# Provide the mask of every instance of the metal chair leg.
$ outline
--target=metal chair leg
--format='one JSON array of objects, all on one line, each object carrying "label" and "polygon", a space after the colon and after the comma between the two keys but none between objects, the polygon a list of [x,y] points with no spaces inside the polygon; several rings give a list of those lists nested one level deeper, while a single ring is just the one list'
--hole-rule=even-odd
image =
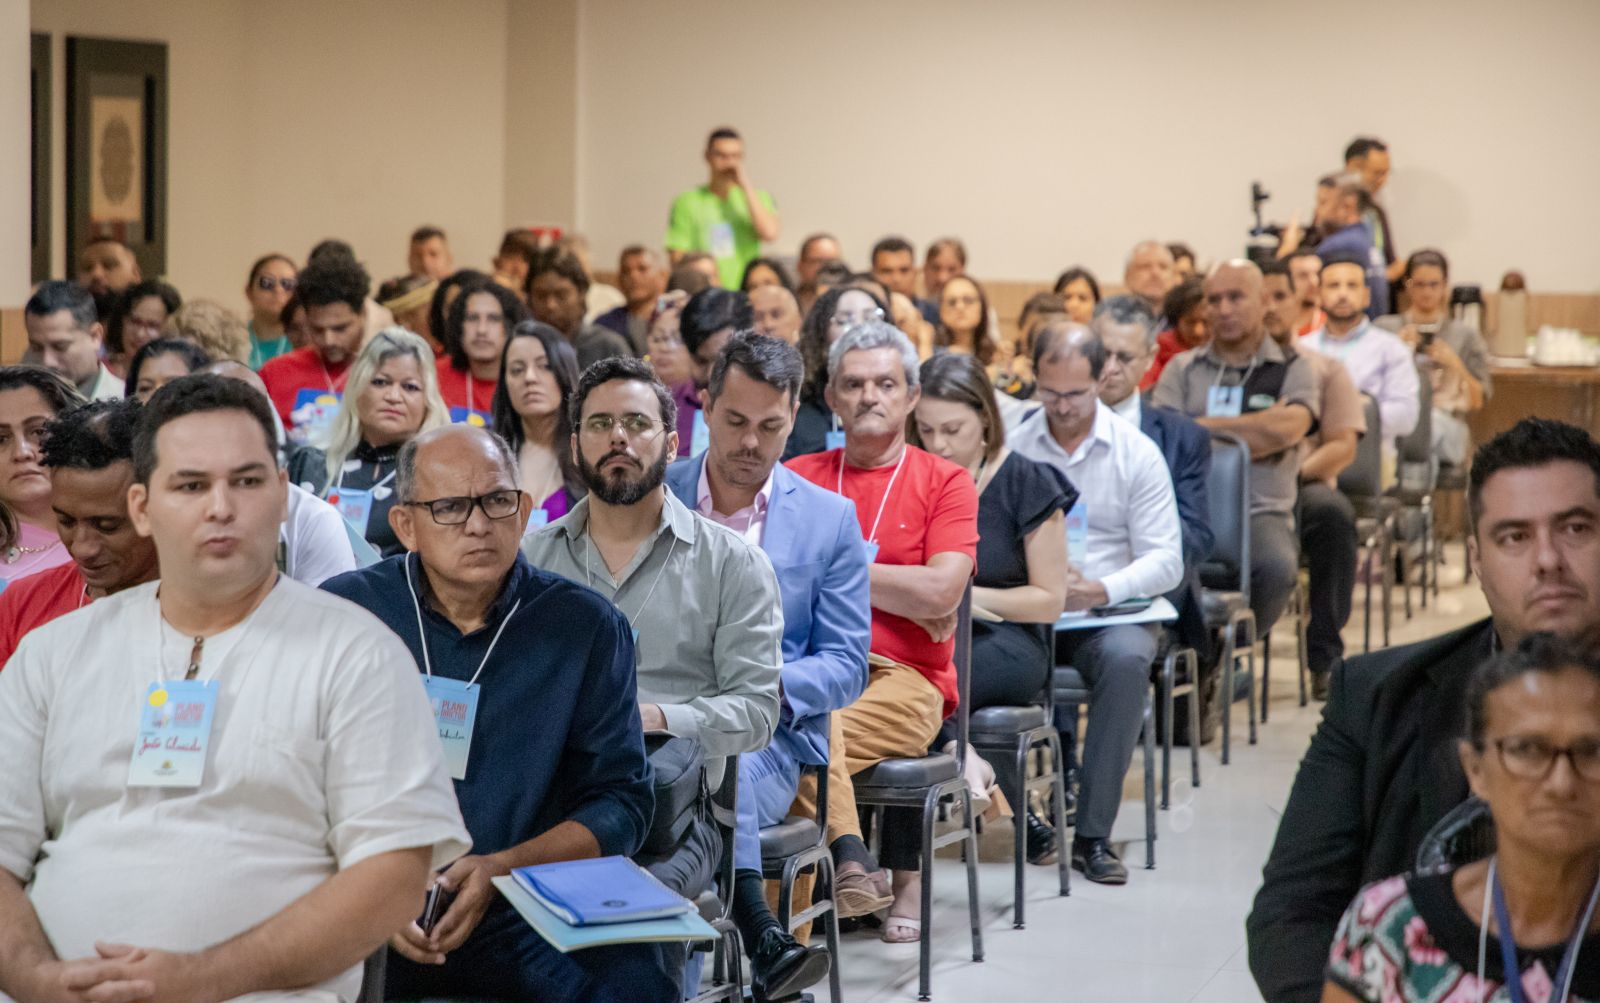
[{"label": "metal chair leg", "polygon": [[1146,869],[1155,869],[1156,813],[1155,768],[1155,738],[1153,705],[1147,688],[1144,711],[1143,739],[1144,753],[1144,786],[1146,849]]},{"label": "metal chair leg", "polygon": [[1309,669],[1308,662],[1308,642],[1307,633],[1308,597],[1305,589],[1297,579],[1295,588],[1294,599],[1297,608],[1296,623],[1297,667],[1299,682],[1299,705],[1304,708],[1309,703],[1308,684]]},{"label": "metal chair leg", "polygon": [[1248,688],[1248,695],[1247,704],[1249,711],[1249,745],[1257,745],[1257,718],[1256,667],[1254,642],[1256,638],[1256,626],[1253,619],[1250,619],[1250,645],[1246,653],[1248,664],[1247,676]]},{"label": "metal chair leg", "polygon": [[1067,833],[1065,800],[1065,762],[1058,734],[1052,730],[1046,741],[1052,755],[1053,773],[1051,794],[1054,809],[1052,822],[1057,846],[1057,862],[1059,874],[1059,896],[1070,896],[1070,847],[1067,842]]},{"label": "metal chair leg", "polygon": [[1229,765],[1231,750],[1231,723],[1234,692],[1236,621],[1230,621],[1225,629],[1223,660],[1223,682],[1222,691],[1220,695],[1222,720],[1222,765]]},{"label": "metal chair leg", "polygon": [[[839,918],[837,908],[831,908],[823,916],[826,943],[830,956],[829,988],[831,1003],[843,1003],[842,985],[842,978],[839,961]],[[833,863],[831,855],[825,853],[818,861],[816,870],[818,885],[826,889],[827,896],[831,899],[833,895]],[[824,871],[826,875],[826,880],[824,885]]]},{"label": "metal chair leg", "polygon": [[[981,962],[985,959],[982,939],[977,868],[978,858],[978,847],[975,828],[969,824],[965,841],[969,912],[972,944],[972,958],[974,962]],[[970,791],[964,788],[961,795],[965,817],[971,819],[971,808]],[[924,904],[931,904],[931,885],[924,882]],[[923,931],[923,944],[928,943],[926,925]]]},{"label": "metal chair leg", "polygon": [[1193,787],[1198,789],[1201,783],[1200,770],[1200,753],[1201,715],[1200,707],[1202,686],[1198,671],[1198,654],[1192,649],[1185,649],[1188,668],[1188,676],[1191,686],[1189,705],[1190,723],[1190,751]]},{"label": "metal chair leg", "polygon": [[1024,907],[1025,895],[1026,846],[1025,837],[1027,829],[1026,820],[1028,787],[1027,782],[1027,755],[1029,748],[1029,737],[1025,736],[1019,739],[1015,757],[1016,797],[1014,803],[1013,831],[1014,849],[1013,861],[1014,871],[1014,929],[1023,929],[1025,925]]},{"label": "metal chair leg", "polygon": [[[935,811],[939,798],[936,788],[930,790],[924,803],[922,815],[922,840],[920,856],[921,873],[920,878],[920,907],[921,935],[919,939],[919,1000],[925,1001],[931,999],[931,934],[932,886],[934,855],[933,847]],[[973,820],[970,810],[970,799],[964,790],[963,800],[965,811],[962,823],[971,831]],[[969,867],[974,865],[969,857]]]},{"label": "metal chair leg", "polygon": [[[1163,660],[1160,675],[1160,697],[1165,725],[1162,736],[1162,771],[1160,808],[1167,811],[1170,807],[1171,767],[1173,736],[1175,730],[1174,707],[1174,667],[1178,649],[1174,647],[1169,649]],[[1198,741],[1198,735],[1194,735],[1193,741]]]},{"label": "metal chair leg", "polygon": [[1262,637],[1263,664],[1260,689],[1260,723],[1267,724],[1270,683],[1271,630]]}]

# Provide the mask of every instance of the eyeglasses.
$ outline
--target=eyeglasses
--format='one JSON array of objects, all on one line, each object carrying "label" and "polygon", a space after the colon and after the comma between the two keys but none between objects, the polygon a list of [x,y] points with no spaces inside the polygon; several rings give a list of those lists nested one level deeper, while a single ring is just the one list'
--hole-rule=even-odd
[{"label": "eyeglasses", "polygon": [[1556,746],[1540,738],[1528,736],[1514,736],[1493,741],[1501,763],[1509,775],[1528,780],[1542,780],[1549,775],[1558,757],[1566,756],[1576,774],[1585,781],[1600,782],[1600,738],[1584,739],[1569,746]]},{"label": "eyeglasses", "polygon": [[854,312],[850,311],[836,311],[830,319],[830,325],[846,328],[872,320],[881,320],[885,317],[883,310],[876,307]]},{"label": "eyeglasses", "polygon": [[650,438],[657,432],[665,428],[665,423],[642,414],[634,413],[619,415],[601,413],[591,415],[583,420],[581,427],[584,433],[597,438],[610,434],[614,427],[620,425],[627,436],[634,439]]},{"label": "eyeglasses", "polygon": [[426,501],[411,501],[401,503],[408,506],[427,508],[436,525],[451,526],[465,524],[469,519],[474,508],[480,508],[489,519],[496,520],[508,518],[519,510],[523,492],[516,489],[503,489],[476,496],[455,496]]},{"label": "eyeglasses", "polygon": [[261,291],[270,292],[280,288],[287,293],[293,293],[298,282],[294,277],[284,278],[275,278],[271,276],[261,275],[256,278],[256,285]]},{"label": "eyeglasses", "polygon": [[1135,361],[1144,357],[1143,355],[1125,351],[1109,352],[1110,357],[1117,359],[1122,366],[1131,366]]}]

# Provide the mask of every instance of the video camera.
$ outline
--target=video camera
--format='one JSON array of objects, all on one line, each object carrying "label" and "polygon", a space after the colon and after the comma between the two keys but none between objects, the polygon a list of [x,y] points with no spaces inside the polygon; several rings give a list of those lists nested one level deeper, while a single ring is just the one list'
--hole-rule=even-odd
[{"label": "video camera", "polygon": [[1259,181],[1253,181],[1251,187],[1251,199],[1254,225],[1250,231],[1246,247],[1247,258],[1258,265],[1262,265],[1274,259],[1283,233],[1283,227],[1277,224],[1265,223],[1262,216],[1262,207],[1271,197],[1270,193],[1264,189]]}]

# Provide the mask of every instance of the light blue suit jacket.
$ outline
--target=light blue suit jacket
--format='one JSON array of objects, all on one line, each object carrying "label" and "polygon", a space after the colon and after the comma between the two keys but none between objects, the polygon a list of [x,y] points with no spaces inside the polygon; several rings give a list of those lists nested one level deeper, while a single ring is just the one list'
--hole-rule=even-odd
[{"label": "light blue suit jacket", "polygon": [[[867,686],[871,617],[867,553],[852,501],[806,481],[780,464],[775,467],[762,545],[776,572],[783,606],[782,712],[774,741],[799,762],[820,766],[828,761],[828,714],[853,703]],[[666,474],[667,487],[687,506],[693,510],[705,455],[675,461]]]}]

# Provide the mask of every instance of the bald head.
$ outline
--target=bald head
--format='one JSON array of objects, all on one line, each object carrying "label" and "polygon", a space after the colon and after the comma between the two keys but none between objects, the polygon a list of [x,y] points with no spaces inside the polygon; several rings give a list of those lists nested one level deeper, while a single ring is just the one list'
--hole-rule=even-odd
[{"label": "bald head", "polygon": [[243,363],[230,359],[223,359],[209,364],[202,368],[201,372],[220,376],[249,384],[265,396],[269,396],[265,383],[256,372]]},{"label": "bald head", "polygon": [[1202,284],[1208,329],[1214,339],[1226,350],[1254,350],[1264,333],[1263,322],[1266,305],[1263,277],[1259,268],[1252,262],[1242,259],[1229,259],[1213,266]]},{"label": "bald head", "polygon": [[[399,502],[389,510],[389,523],[406,549],[416,553],[433,590],[472,594],[482,610],[488,607],[516,560],[519,544],[533,501],[518,489],[515,458],[502,439],[485,429],[457,423],[425,432],[409,440],[398,454],[396,484]],[[473,624],[472,617],[456,626],[465,629]]]},{"label": "bald head", "polygon": [[[427,500],[439,497],[479,494],[499,488],[516,488],[517,460],[502,439],[487,429],[463,423],[447,425],[416,435],[402,447],[397,464],[396,487],[401,501]],[[485,487],[491,481],[504,482]],[[479,486],[469,491],[469,483]]]},{"label": "bald head", "polygon": [[1146,301],[1159,317],[1164,298],[1177,282],[1175,259],[1165,244],[1147,239],[1135,245],[1129,255],[1125,270],[1124,282],[1129,292]]},{"label": "bald head", "polygon": [[1088,361],[1091,378],[1098,380],[1104,368],[1106,351],[1103,343],[1088,326],[1058,317],[1046,321],[1035,330],[1033,363],[1036,373],[1044,366],[1060,362],[1071,356],[1079,356]]}]

